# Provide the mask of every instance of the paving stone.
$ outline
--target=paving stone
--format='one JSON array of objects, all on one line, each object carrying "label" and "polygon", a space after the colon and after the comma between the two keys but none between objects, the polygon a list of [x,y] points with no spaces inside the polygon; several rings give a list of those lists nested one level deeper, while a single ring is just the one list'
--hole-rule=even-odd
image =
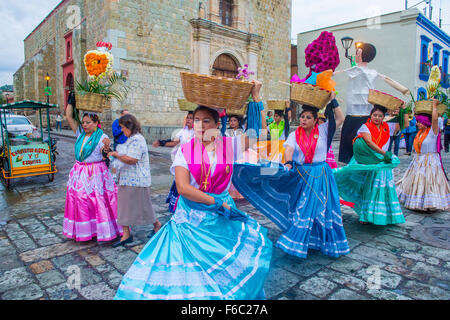
[{"label": "paving stone", "polygon": [[295,286],[283,294],[286,298],[286,299],[293,300],[319,300],[319,298],[304,291],[298,288],[298,286]]},{"label": "paving stone", "polygon": [[117,289],[122,281],[123,275],[116,271],[112,271],[112,272],[105,274],[105,276],[104,276],[111,287]]},{"label": "paving stone", "polygon": [[85,260],[81,257],[77,255],[73,254],[68,254],[66,255],[54,258],[52,260],[56,267],[60,269],[64,272],[71,266],[86,266],[87,264]]},{"label": "paving stone", "polygon": [[62,235],[63,229],[62,225],[58,224],[57,225],[53,225],[49,226],[49,230],[54,233],[58,235]]},{"label": "paving stone", "polygon": [[336,261],[330,264],[328,268],[345,273],[350,273],[350,274],[354,273],[364,267],[365,265],[353,259],[352,259],[345,256],[341,257]]},{"label": "paving stone", "polygon": [[32,275],[27,271],[25,267],[13,269],[3,272],[0,273],[0,293],[7,291],[14,288],[19,287],[30,284],[34,282]]},{"label": "paving stone", "polygon": [[382,290],[384,289],[377,290],[371,289],[373,290],[368,290],[367,293],[376,298],[382,300],[412,300],[412,299],[406,296],[401,295],[396,293],[392,291]]},{"label": "paving stone", "polygon": [[66,283],[62,283],[62,284],[48,288],[45,291],[49,297],[50,300],[74,300],[78,298],[77,290],[73,289],[69,289]]},{"label": "paving stone", "polygon": [[448,272],[444,271],[437,267],[425,264],[426,263],[419,262],[411,269],[414,271],[420,274],[428,275],[432,275],[433,277],[438,278],[444,280],[450,281],[450,275]]},{"label": "paving stone", "polygon": [[29,239],[29,237],[27,233],[23,231],[17,231],[19,232],[14,232],[8,233],[8,236],[11,241],[15,241],[23,239]]},{"label": "paving stone", "polygon": [[396,274],[388,272],[380,268],[378,273],[377,269],[369,267],[360,270],[354,275],[366,281],[366,285],[370,290],[370,286],[374,286],[378,280],[377,276],[379,274],[380,288],[393,289],[397,288],[402,280],[402,277]]},{"label": "paving stone", "polygon": [[5,256],[16,255],[16,251],[15,249],[10,242],[6,239],[2,239],[1,241],[0,239],[0,258]]},{"label": "paving stone", "polygon": [[267,277],[264,285],[264,289],[266,294],[267,299],[271,299],[296,285],[299,281],[303,279],[303,278],[280,267],[275,266],[270,268],[269,273]]},{"label": "paving stone", "polygon": [[87,266],[82,266],[84,265],[81,266],[74,266],[70,268],[67,268],[67,270],[63,270],[64,276],[65,278],[73,280],[78,274],[80,278],[80,286],[83,287],[94,284],[104,281],[94,268]]},{"label": "paving stone", "polygon": [[102,284],[91,285],[81,288],[80,293],[85,299],[90,300],[112,300],[114,297],[116,292],[104,283],[100,283]]},{"label": "paving stone", "polygon": [[56,244],[64,242],[65,241],[55,236],[51,237],[47,237],[37,241],[39,246],[44,247],[42,246],[47,246]]},{"label": "paving stone", "polygon": [[1,257],[0,260],[0,273],[4,271],[8,271],[13,269],[22,267],[24,265],[23,263],[18,257],[15,252],[13,254]]},{"label": "paving stone", "polygon": [[35,284],[30,285],[16,288],[8,291],[2,294],[2,300],[35,300],[40,298],[43,297],[43,291],[39,286]]},{"label": "paving stone", "polygon": [[51,261],[45,260],[31,265],[30,264],[30,268],[33,274],[40,274],[48,271],[53,269],[53,263],[52,265]]},{"label": "paving stone", "polygon": [[400,248],[411,251],[416,251],[420,249],[422,247],[417,243],[407,239],[403,239],[393,236],[387,235],[383,235],[381,236],[376,238],[375,241],[379,243],[383,243],[395,248]]},{"label": "paving stone", "polygon": [[56,270],[52,270],[44,273],[38,274],[36,276],[42,288],[46,288],[51,287],[58,284],[65,283],[66,281],[65,277],[58,271]]},{"label": "paving stone", "polygon": [[341,289],[336,292],[332,294],[329,298],[329,300],[367,300],[369,299],[353,291],[345,289]]},{"label": "paving stone", "polygon": [[318,277],[312,277],[300,283],[299,288],[303,290],[320,298],[323,298],[328,295],[335,289],[337,288],[337,285],[330,281],[324,278]]},{"label": "paving stone", "polygon": [[450,291],[439,288],[411,280],[404,285],[403,289],[406,295],[414,299],[427,300],[450,300]]},{"label": "paving stone", "polygon": [[282,259],[277,260],[273,263],[278,266],[284,269],[299,275],[303,277],[307,277],[315,273],[325,266],[330,264],[337,259],[333,258],[323,255],[319,252],[309,251],[311,252],[306,259],[296,257],[291,255],[287,255]]},{"label": "paving stone", "polygon": [[31,218],[20,219],[19,218],[18,223],[23,227],[27,226],[38,225],[40,224],[39,220],[34,217],[29,217]]},{"label": "paving stone", "polygon": [[374,248],[365,245],[358,247],[354,249],[352,253],[370,258],[376,260],[374,261],[379,261],[383,262],[387,264],[397,265],[401,264],[401,262],[398,257],[391,253],[387,251]]},{"label": "paving stone", "polygon": [[398,274],[409,279],[414,279],[422,281],[426,280],[427,277],[428,276],[420,273],[414,272],[410,270],[400,266],[396,266],[390,265],[388,266],[386,266],[385,269],[390,272]]},{"label": "paving stone", "polygon": [[354,249],[357,246],[361,244],[361,242],[357,240],[347,237],[348,247],[349,245],[350,251]]},{"label": "paving stone", "polygon": [[13,241],[13,244],[17,247],[17,251],[18,253],[22,253],[37,248],[37,247],[36,243],[30,238],[29,237],[25,238]]},{"label": "paving stone", "polygon": [[136,253],[139,254],[143,248],[144,248],[146,244],[142,244],[134,247],[129,248]]},{"label": "paving stone", "polygon": [[361,255],[353,252],[351,252],[345,256],[354,260],[356,260],[364,264],[369,266],[374,265],[378,266],[381,268],[385,266],[386,266],[386,264],[379,260]]},{"label": "paving stone", "polygon": [[423,246],[421,250],[420,249],[420,253],[433,257],[446,261],[450,261],[450,250],[446,250],[446,249],[428,246]]},{"label": "paving stone", "polygon": [[105,263],[106,262],[97,255],[89,255],[85,257],[86,261],[92,266],[98,266]]},{"label": "paving stone", "polygon": [[60,256],[80,250],[90,248],[96,246],[96,242],[89,242],[83,243],[71,241],[70,240],[61,244],[57,244],[37,249],[22,253],[19,257],[25,262],[32,262],[44,259],[50,259],[55,257]]},{"label": "paving stone", "polygon": [[418,261],[425,261],[425,257],[421,254],[416,252],[405,252],[401,254],[401,256],[407,258],[412,259]]},{"label": "paving stone", "polygon": [[111,248],[100,251],[100,255],[102,255],[104,259],[114,266],[117,270],[123,273],[127,271],[134,261],[137,255],[132,251],[122,247],[123,248]]},{"label": "paving stone", "polygon": [[318,273],[317,276],[322,277],[342,285],[350,289],[357,291],[365,290],[366,288],[366,282],[353,276],[346,274],[338,272],[325,268]]},{"label": "paving stone", "polygon": [[426,263],[429,264],[434,265],[436,266],[440,264],[440,261],[437,259],[433,257],[429,257],[431,258],[426,259]]},{"label": "paving stone", "polygon": [[95,266],[94,267],[94,268],[97,272],[102,273],[106,273],[111,272],[115,270],[110,264],[106,263],[101,265]]}]

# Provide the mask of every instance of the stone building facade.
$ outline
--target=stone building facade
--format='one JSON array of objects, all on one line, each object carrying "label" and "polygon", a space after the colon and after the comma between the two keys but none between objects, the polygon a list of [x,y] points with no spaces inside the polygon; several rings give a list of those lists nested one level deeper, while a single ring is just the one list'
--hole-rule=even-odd
[{"label": "stone building facade", "polygon": [[94,49],[97,41],[111,42],[113,46],[111,52],[114,56],[114,69],[126,75],[131,89],[127,98],[123,103],[113,102],[111,111],[101,115],[106,121],[115,118],[117,109],[127,108],[140,120],[146,135],[151,139],[164,136],[182,123],[184,113],[179,111],[177,100],[184,97],[181,85],[180,72],[189,71],[206,74],[235,75],[237,67],[249,64],[249,70],[255,72],[254,77],[263,82],[263,99],[288,99],[290,88],[281,82],[289,82],[290,64],[291,0],[77,0],[63,0],[25,40],[25,62],[14,75],[14,85],[16,93],[16,100],[29,99],[44,101],[45,76],[47,71],[52,78],[50,82],[53,92],[50,102],[57,103],[63,108],[68,90],[78,81],[86,77],[83,62],[84,52]]}]

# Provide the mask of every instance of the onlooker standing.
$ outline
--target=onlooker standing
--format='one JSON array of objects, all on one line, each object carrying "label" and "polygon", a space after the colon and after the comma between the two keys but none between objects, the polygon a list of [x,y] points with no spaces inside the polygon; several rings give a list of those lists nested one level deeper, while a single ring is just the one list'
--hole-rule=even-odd
[{"label": "onlooker standing", "polygon": [[56,130],[57,132],[59,127],[59,131],[62,131],[62,124],[63,118],[60,111],[57,114],[55,119],[56,123]]},{"label": "onlooker standing", "polygon": [[[119,119],[116,119],[112,124],[112,132],[114,137],[113,150],[116,151],[117,145],[125,143],[127,140],[127,138],[123,133],[120,126],[119,125]],[[121,117],[129,113],[127,109],[124,109],[120,111],[120,117]]]},{"label": "onlooker standing", "polygon": [[406,128],[405,136],[406,150],[406,155],[411,155],[413,144],[415,137],[417,133],[417,129],[416,124],[417,122],[415,116],[410,120],[409,125],[409,126],[410,127]]},{"label": "onlooker standing", "polygon": [[151,194],[151,175],[147,144],[143,135],[142,137],[140,124],[134,116],[130,114],[126,114],[119,119],[119,124],[123,133],[127,138],[126,142],[121,147],[122,153],[114,151],[107,155],[115,157],[115,161],[121,161],[124,165],[119,168],[118,207],[118,222],[123,228],[123,235],[120,241],[116,242],[113,247],[121,246],[133,241],[129,226],[154,224],[154,234],[161,228],[161,224],[157,219],[152,207]]},{"label": "onlooker standing", "polygon": [[450,119],[449,119],[447,114],[444,114],[444,148],[446,153],[450,152],[449,151],[450,137]]}]

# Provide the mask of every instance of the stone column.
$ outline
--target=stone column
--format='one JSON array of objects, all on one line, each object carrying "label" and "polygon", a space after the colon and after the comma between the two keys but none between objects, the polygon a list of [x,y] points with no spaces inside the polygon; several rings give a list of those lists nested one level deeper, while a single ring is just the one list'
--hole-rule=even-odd
[{"label": "stone column", "polygon": [[193,36],[194,44],[194,56],[193,71],[197,73],[206,74],[210,74],[209,64],[210,56],[211,30],[203,25],[202,24],[205,20],[198,19],[191,21],[194,28],[194,38]]},{"label": "stone column", "polygon": [[247,52],[247,59],[248,67],[249,71],[253,71],[255,74],[251,76],[250,75],[250,79],[257,79],[258,73],[258,54],[260,51],[260,43],[262,38],[258,36],[250,34],[248,39]]}]

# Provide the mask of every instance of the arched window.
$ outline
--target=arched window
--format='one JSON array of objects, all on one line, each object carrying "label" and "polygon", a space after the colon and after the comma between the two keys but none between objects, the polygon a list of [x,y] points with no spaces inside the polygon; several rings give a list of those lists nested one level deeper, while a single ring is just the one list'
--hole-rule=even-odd
[{"label": "arched window", "polygon": [[70,41],[67,41],[67,46],[66,50],[67,48],[66,55],[66,61],[69,61],[71,58],[71,45]]},{"label": "arched window", "polygon": [[235,59],[231,56],[227,54],[222,54],[217,57],[217,58],[214,63],[213,68],[213,74],[214,76],[218,76],[230,78],[235,78],[238,74],[237,70],[239,66]]},{"label": "arched window", "polygon": [[221,18],[221,22],[223,25],[232,26],[233,20],[233,0],[220,0],[220,9],[219,14]]}]

